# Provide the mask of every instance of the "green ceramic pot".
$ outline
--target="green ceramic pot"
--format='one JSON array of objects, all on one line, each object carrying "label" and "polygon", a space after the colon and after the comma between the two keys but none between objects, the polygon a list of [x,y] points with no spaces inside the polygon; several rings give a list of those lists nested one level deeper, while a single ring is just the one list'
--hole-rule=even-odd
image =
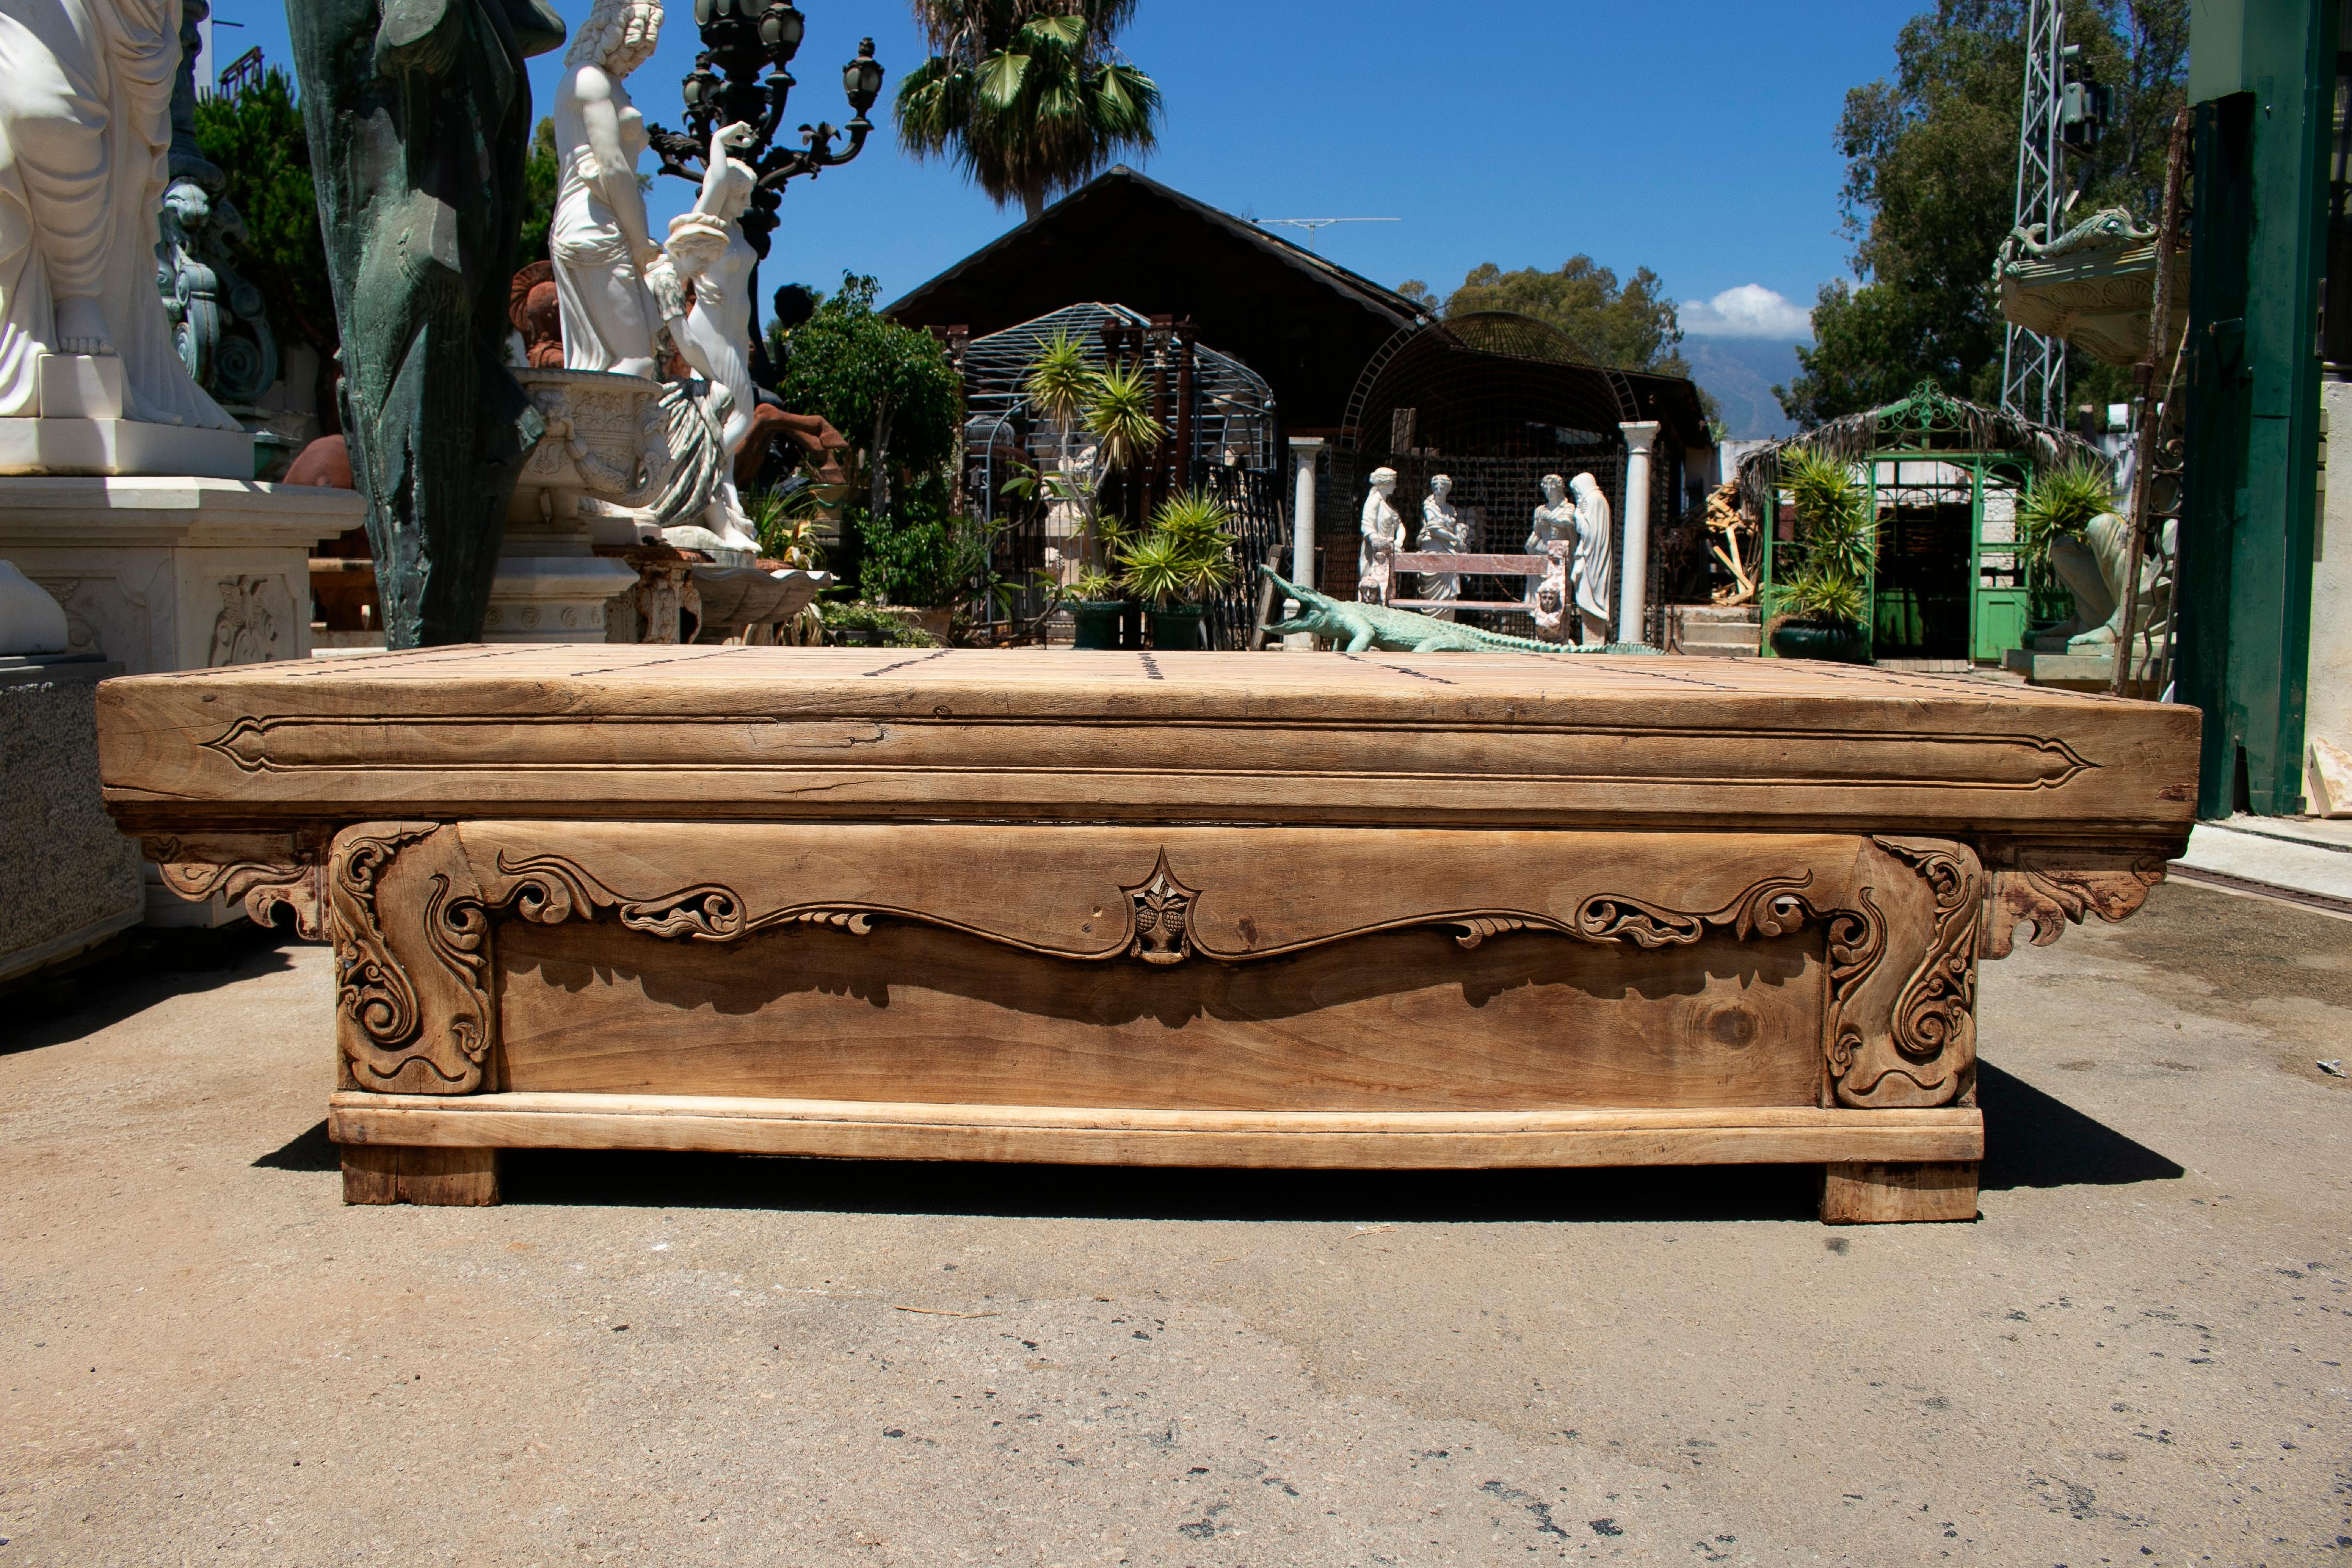
[{"label": "green ceramic pot", "polygon": [[1204,646],[1202,627],[1206,606],[1195,604],[1148,610],[1153,649],[1160,651],[1198,649]]},{"label": "green ceramic pot", "polygon": [[1774,626],[1769,633],[1769,642],[1775,654],[1783,658],[1805,658],[1854,664],[1870,663],[1868,635],[1864,627],[1852,623],[1811,623],[1787,619]]},{"label": "green ceramic pot", "polygon": [[1075,647],[1081,649],[1116,649],[1120,644],[1120,622],[1129,605],[1123,601],[1097,601],[1073,600],[1070,606],[1075,628]]}]

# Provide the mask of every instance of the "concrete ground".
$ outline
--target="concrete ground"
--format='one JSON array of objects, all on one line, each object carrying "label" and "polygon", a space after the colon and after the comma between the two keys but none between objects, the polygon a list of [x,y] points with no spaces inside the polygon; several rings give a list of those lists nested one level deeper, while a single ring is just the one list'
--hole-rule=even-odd
[{"label": "concrete ground", "polygon": [[1575,1562],[2352,1564],[2351,1088],[2314,1063],[2352,1054],[2352,922],[2206,889],[2167,885],[2127,926],[2083,930],[1985,971],[1982,1041],[1992,1147],[1978,1224],[1832,1230],[1813,1223],[1804,1170],[1380,1176],[864,1165],[692,1156],[514,1155],[500,1209],[344,1208],[320,1118],[330,1075],[331,962],[325,950],[251,939],[223,972],[94,975],[79,1007],[40,1022],[11,1002],[0,1062],[0,1563],[1161,1564],[1203,1568]]}]

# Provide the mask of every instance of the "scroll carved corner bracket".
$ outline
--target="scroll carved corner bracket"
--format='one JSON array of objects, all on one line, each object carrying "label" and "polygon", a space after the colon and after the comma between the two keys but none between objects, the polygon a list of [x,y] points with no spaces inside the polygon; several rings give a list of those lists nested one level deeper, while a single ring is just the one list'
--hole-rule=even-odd
[{"label": "scroll carved corner bracket", "polygon": [[332,831],[320,826],[279,833],[207,835],[185,839],[169,835],[141,837],[142,854],[156,866],[161,881],[180,899],[200,902],[216,895],[240,906],[255,925],[272,927],[280,910],[291,911],[297,934],[309,942],[327,939],[325,876]]},{"label": "scroll carved corner bracket", "polygon": [[2166,873],[2162,858],[2149,854],[2126,867],[2086,870],[2028,867],[1998,870],[1989,877],[1984,904],[1981,953],[1986,959],[2004,959],[2013,952],[2017,926],[2032,927],[2031,944],[2041,948],[2054,944],[2069,925],[2082,925],[2094,914],[2105,923],[2118,923],[2137,911]]}]

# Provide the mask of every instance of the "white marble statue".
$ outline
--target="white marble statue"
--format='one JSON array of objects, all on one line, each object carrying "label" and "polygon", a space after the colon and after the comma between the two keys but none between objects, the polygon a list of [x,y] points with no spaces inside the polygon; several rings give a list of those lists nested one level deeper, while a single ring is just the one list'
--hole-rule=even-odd
[{"label": "white marble statue", "polygon": [[[751,127],[739,123],[719,129],[712,137],[702,189],[693,210],[671,220],[665,262],[657,264],[655,292],[683,359],[706,380],[708,411],[719,428],[724,460],[705,524],[732,546],[757,548],[740,502],[733,477],[734,459],[752,427],[756,395],[748,361],[752,313],[750,283],[757,255],[741,231],[739,219],[750,206],[757,181],[756,171],[731,153],[756,141]],[[694,288],[693,306],[678,316],[674,305],[683,304],[683,289],[657,278],[663,266]]]},{"label": "white marble statue", "polygon": [[1539,583],[1533,614],[1536,639],[1546,642],[1562,643],[1566,641],[1566,602],[1559,575],[1549,573]]},{"label": "white marble statue", "polygon": [[160,198],[166,186],[171,101],[182,58],[179,0],[11,0],[0,8],[0,417],[37,415],[43,355],[83,355],[120,360],[123,416],[140,421],[233,431],[240,427],[191,380],[178,357],[155,282]]},{"label": "white marble statue", "polygon": [[[1422,553],[1460,553],[1466,546],[1466,527],[1449,498],[1454,482],[1448,475],[1433,476],[1430,493],[1423,501],[1421,528],[1415,548]],[[1421,580],[1421,597],[1430,600],[1452,601],[1460,595],[1460,575],[1452,572],[1424,574]],[[1424,610],[1434,619],[1454,620],[1454,610],[1446,607]]]},{"label": "white marble statue", "polygon": [[665,254],[652,237],[635,166],[647,143],[645,121],[625,89],[624,79],[654,52],[664,19],[660,0],[597,0],[567,49],[554,108],[555,137],[561,152],[560,181],[550,236],[567,368],[656,376],[656,312],[644,276]]},{"label": "white marble statue", "polygon": [[1376,468],[1370,477],[1370,486],[1360,514],[1358,599],[1361,602],[1385,604],[1391,595],[1391,563],[1394,553],[1404,547],[1404,521],[1391,500],[1398,477],[1394,469],[1384,467]]},{"label": "white marble statue", "polygon": [[1573,552],[1569,570],[1572,584],[1574,604],[1581,623],[1581,643],[1604,644],[1611,640],[1613,570],[1612,517],[1610,505],[1591,473],[1576,475],[1570,487],[1575,501],[1575,530]]},{"label": "white marble statue", "polygon": [[[1566,481],[1559,474],[1549,474],[1541,479],[1543,500],[1534,510],[1530,531],[1525,542],[1525,552],[1530,555],[1549,554],[1549,546],[1558,542],[1573,542],[1577,535],[1575,506],[1568,498]],[[1526,582],[1524,598],[1531,611],[1535,607],[1541,579],[1531,577]]]}]

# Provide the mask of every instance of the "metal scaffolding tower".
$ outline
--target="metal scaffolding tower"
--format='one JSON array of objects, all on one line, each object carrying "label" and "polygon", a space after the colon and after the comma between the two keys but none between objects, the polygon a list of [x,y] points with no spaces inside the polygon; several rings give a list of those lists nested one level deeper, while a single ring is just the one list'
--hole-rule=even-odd
[{"label": "metal scaffolding tower", "polygon": [[[2058,0],[2030,0],[2013,225],[2020,229],[2040,225],[2044,241],[2056,237],[2064,206],[2061,190],[2062,56],[2064,10]],[[2048,425],[2062,423],[2066,409],[2064,344],[2011,324],[2006,330],[2000,405],[2007,411]]]}]

